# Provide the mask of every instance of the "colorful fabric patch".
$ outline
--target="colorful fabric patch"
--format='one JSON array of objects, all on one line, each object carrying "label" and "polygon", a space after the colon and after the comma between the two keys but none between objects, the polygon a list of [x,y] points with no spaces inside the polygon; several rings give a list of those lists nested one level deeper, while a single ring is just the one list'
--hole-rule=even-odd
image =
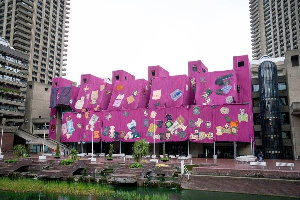
[{"label": "colorful fabric patch", "polygon": [[227,104],[231,104],[233,101],[233,97],[232,96],[228,96],[227,98],[226,96],[226,102]]},{"label": "colorful fabric patch", "polygon": [[195,122],[195,126],[200,127],[203,122],[203,121],[201,118],[197,118],[199,119]]},{"label": "colorful fabric patch", "polygon": [[81,110],[83,108],[84,102],[85,97],[81,97],[81,98],[79,101],[78,99],[75,105],[75,108],[79,110]]},{"label": "colorful fabric patch", "polygon": [[193,114],[195,115],[199,115],[200,113],[200,107],[196,106],[193,108]]},{"label": "colorful fabric patch", "polygon": [[222,90],[224,94],[228,94],[230,91],[232,87],[231,85],[226,85],[220,90]]},{"label": "colorful fabric patch", "polygon": [[150,116],[153,120],[156,116],[158,114],[154,111],[152,111],[150,115]]},{"label": "colorful fabric patch", "polygon": [[220,110],[221,113],[224,114],[229,114],[229,108],[225,107],[222,107]]},{"label": "colorful fabric patch", "polygon": [[96,102],[98,98],[98,90],[94,90],[96,91],[92,91],[91,96],[91,104],[96,104]]},{"label": "colorful fabric patch", "polygon": [[123,116],[128,117],[129,115],[130,114],[126,111],[124,111],[123,114]]},{"label": "colorful fabric patch", "polygon": [[105,89],[105,85],[101,85],[100,87],[100,91],[103,91]]},{"label": "colorful fabric patch", "polygon": [[109,114],[104,118],[107,118],[105,119],[109,121],[112,117],[111,113],[107,113]]},{"label": "colorful fabric patch", "polygon": [[155,100],[159,100],[161,97],[161,90],[154,90],[153,92],[152,99]]},{"label": "colorful fabric patch", "polygon": [[123,90],[123,85],[117,85],[116,88],[117,91],[119,91]]},{"label": "colorful fabric patch", "polygon": [[243,121],[248,122],[248,115],[249,114],[245,113],[245,109],[240,109],[240,114],[238,114],[238,121],[241,122]]},{"label": "colorful fabric patch", "polygon": [[211,128],[211,122],[210,121],[206,121],[205,125],[206,123],[206,128]]},{"label": "colorful fabric patch", "polygon": [[127,97],[127,100],[128,104],[132,104],[130,103],[134,102],[134,100],[135,100],[133,95],[129,95],[131,96]]},{"label": "colorful fabric patch", "polygon": [[94,137],[95,139],[99,139],[100,138],[99,131],[94,131]]}]

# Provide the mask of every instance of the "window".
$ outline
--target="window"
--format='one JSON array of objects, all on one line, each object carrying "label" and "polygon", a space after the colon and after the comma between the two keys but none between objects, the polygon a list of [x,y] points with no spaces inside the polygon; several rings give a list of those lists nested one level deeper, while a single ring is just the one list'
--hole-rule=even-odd
[{"label": "window", "polygon": [[45,88],[45,91],[48,91],[48,88]]},{"label": "window", "polygon": [[115,76],[116,80],[119,80],[119,75],[117,75]]},{"label": "window", "polygon": [[282,132],[282,138],[285,139],[291,139],[291,133],[288,131],[284,132]]},{"label": "window", "polygon": [[253,92],[259,92],[259,85],[257,84],[253,85],[252,84],[252,88]]},{"label": "window", "polygon": [[288,105],[287,97],[280,97],[279,101],[281,106]]},{"label": "window", "polygon": [[240,61],[239,63],[238,61],[238,67],[243,67],[244,65],[244,61]]},{"label": "window", "polygon": [[297,55],[293,55],[295,56],[291,56],[292,67],[300,66],[299,65],[299,56]]},{"label": "window", "polygon": [[261,114],[259,113],[254,113],[254,124],[257,125],[261,125]]},{"label": "window", "polygon": [[29,88],[32,89],[32,85],[29,85]]},{"label": "window", "polygon": [[87,79],[85,77],[83,80],[84,83],[87,83]]},{"label": "window", "polygon": [[289,113],[281,113],[281,118],[280,116],[281,122],[282,125],[289,124]]},{"label": "window", "polygon": [[262,132],[259,131],[255,131],[255,139],[262,139]]},{"label": "window", "polygon": [[278,83],[278,89],[279,91],[283,91],[287,89],[286,84],[287,83]]},{"label": "window", "polygon": [[152,76],[155,76],[155,70],[152,70]]},{"label": "window", "polygon": [[194,72],[197,72],[197,66],[195,64],[192,68],[193,73]]},{"label": "window", "polygon": [[260,107],[260,100],[258,98],[254,98],[256,99],[253,99],[253,107]]}]

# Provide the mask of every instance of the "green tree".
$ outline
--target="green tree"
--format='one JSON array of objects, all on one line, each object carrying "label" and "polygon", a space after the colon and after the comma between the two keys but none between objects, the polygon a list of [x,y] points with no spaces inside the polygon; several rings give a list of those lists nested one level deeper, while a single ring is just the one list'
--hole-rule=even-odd
[{"label": "green tree", "polygon": [[107,160],[112,160],[113,158],[112,159],[113,149],[113,145],[111,142],[109,149],[109,154],[107,158]]},{"label": "green tree", "polygon": [[60,158],[60,152],[59,147],[59,143],[57,143],[56,152],[55,154],[55,158]]},{"label": "green tree", "polygon": [[133,148],[133,152],[134,158],[136,162],[140,162],[140,161],[142,157],[143,156],[144,156],[148,155],[149,151],[149,143],[145,142],[147,141],[143,139],[144,140],[136,141],[134,144]]},{"label": "green tree", "polygon": [[13,152],[16,157],[26,157],[27,155],[27,150],[25,146],[20,144],[18,145],[17,145],[13,148]]},{"label": "green tree", "polygon": [[73,148],[70,150],[69,158],[75,161],[76,160],[78,159],[78,151]]}]

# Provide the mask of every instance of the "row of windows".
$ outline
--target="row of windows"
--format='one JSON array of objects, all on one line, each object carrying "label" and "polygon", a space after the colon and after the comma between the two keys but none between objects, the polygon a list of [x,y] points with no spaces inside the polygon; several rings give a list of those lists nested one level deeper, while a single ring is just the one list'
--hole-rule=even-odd
[{"label": "row of windows", "polygon": [[[281,112],[280,115],[280,121],[282,125],[285,125],[290,124],[289,119],[289,113],[285,112]],[[261,113],[254,113],[254,125],[261,125],[262,120],[261,117]]]},{"label": "row of windows", "polygon": [[[282,83],[278,83],[278,90],[281,91],[285,91],[287,88],[286,83],[284,82]],[[258,84],[254,84],[253,86],[252,84],[252,91],[255,92],[259,92],[259,85]]]},{"label": "row of windows", "polygon": [[0,109],[2,110],[14,112],[19,112],[24,113],[24,111],[23,110],[19,110],[18,107],[19,106],[6,105],[0,104]]},{"label": "row of windows", "polygon": [[20,60],[14,58],[9,56],[6,56],[0,53],[0,58],[4,59],[11,62],[25,66],[27,66],[25,63]]}]

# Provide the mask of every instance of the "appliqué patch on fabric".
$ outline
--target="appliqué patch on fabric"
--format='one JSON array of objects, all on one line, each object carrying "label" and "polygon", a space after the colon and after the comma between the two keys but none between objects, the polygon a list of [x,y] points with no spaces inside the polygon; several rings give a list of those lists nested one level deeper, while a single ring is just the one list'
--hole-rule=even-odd
[{"label": "appliqu\u00e9 patch on fabric", "polygon": [[223,108],[220,108],[220,112],[223,114],[229,114],[229,108],[225,107],[221,107]]},{"label": "appliqu\u00e9 patch on fabric", "polygon": [[133,91],[132,95],[135,96],[139,95],[138,94],[138,91],[136,90],[134,91]]},{"label": "appliqu\u00e9 patch on fabric", "polygon": [[220,90],[222,90],[224,94],[228,94],[230,91],[232,87],[231,85],[226,85]]},{"label": "appliqu\u00e9 patch on fabric", "polygon": [[154,111],[152,111],[150,115],[150,116],[153,120],[156,116],[158,114]]},{"label": "appliqu\u00e9 patch on fabric", "polygon": [[199,115],[200,113],[200,107],[196,106],[194,107],[193,108],[193,114],[195,115]]},{"label": "appliqu\u00e9 patch on fabric", "polygon": [[76,105],[75,103],[75,108],[79,110],[81,110],[83,108],[85,97],[83,97],[85,96],[81,97],[81,99],[77,100]]},{"label": "appliqu\u00e9 patch on fabric", "polygon": [[107,113],[109,114],[104,118],[107,118],[105,119],[109,121],[112,117],[111,113]]},{"label": "appliqu\u00e9 patch on fabric", "polygon": [[123,114],[123,116],[128,117],[129,115],[130,114],[126,111],[124,111]]},{"label": "appliqu\u00e9 patch on fabric", "polygon": [[129,95],[131,96],[127,97],[127,103],[130,104],[134,102],[134,100],[135,100],[133,95]]},{"label": "appliqu\u00e9 patch on fabric", "polygon": [[154,90],[153,92],[152,99],[155,100],[159,100],[161,97],[161,90]]},{"label": "appliqu\u00e9 patch on fabric", "polygon": [[170,95],[172,99],[172,100],[177,101],[182,95],[182,91],[178,89],[177,89],[170,94]]},{"label": "appliqu\u00e9 patch on fabric", "polygon": [[227,104],[231,104],[233,101],[233,97],[232,96],[228,96],[227,98],[226,96],[226,102]]},{"label": "appliqu\u00e9 patch on fabric", "polygon": [[94,131],[94,137],[95,139],[99,139],[100,138],[99,131]]},{"label": "appliqu\u00e9 patch on fabric", "polygon": [[238,121],[241,122],[243,121],[248,122],[248,115],[249,114],[245,113],[245,109],[240,109],[240,114],[238,114]]},{"label": "appliqu\u00e9 patch on fabric", "polygon": [[123,85],[117,85],[116,88],[117,91],[119,91],[123,90]]},{"label": "appliqu\u00e9 patch on fabric", "polygon": [[103,91],[105,89],[105,85],[101,85],[100,87],[100,91]]}]

